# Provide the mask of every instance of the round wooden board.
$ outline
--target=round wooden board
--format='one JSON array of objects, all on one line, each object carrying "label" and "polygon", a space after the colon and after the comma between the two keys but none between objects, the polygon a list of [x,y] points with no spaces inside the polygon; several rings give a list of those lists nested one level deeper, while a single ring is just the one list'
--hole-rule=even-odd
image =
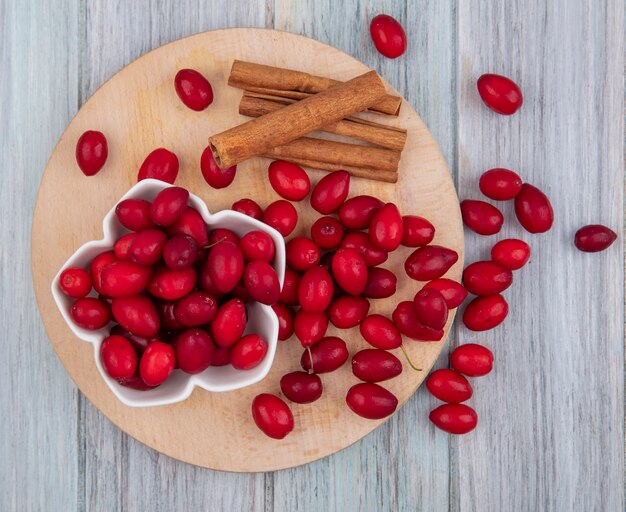
[{"label": "round wooden board", "polygon": [[[283,32],[260,29],[230,29],[203,33],[177,41],[146,54],[116,74],[93,95],[69,125],[51,156],[41,183],[32,230],[32,267],[37,299],[50,340],[70,376],[85,395],[109,419],[134,438],[167,455],[203,467],[237,472],[278,470],[313,461],[351,445],[383,422],[363,419],[353,414],[345,404],[345,393],[356,381],[347,362],[338,372],[323,376],[324,396],[312,405],[292,405],[296,429],[280,442],[264,436],[251,421],[250,402],[260,392],[280,393],[279,376],[298,369],[302,350],[296,338],[280,343],[270,376],[251,388],[217,395],[198,389],[185,402],[168,406],[139,409],[127,407],[116,399],[96,372],[91,345],[76,338],[64,322],[49,293],[52,278],[68,257],[85,241],[102,238],[101,218],[136,180],[137,170],[146,155],[156,147],[168,147],[179,156],[181,168],[176,184],[187,188],[205,200],[212,212],[227,208],[239,197],[252,197],[264,206],[277,199],[266,178],[267,160],[256,158],[239,165],[235,181],[227,190],[213,190],[204,182],[199,169],[199,158],[209,136],[247,120],[236,112],[241,91],[226,85],[233,58],[291,68],[345,80],[367,71],[367,66],[338,50],[307,38]],[[369,194],[397,203],[402,212],[426,216],[437,229],[435,242],[455,249],[461,256],[447,276],[459,280],[463,261],[463,235],[457,196],[447,167],[439,149],[423,122],[407,102],[403,103],[400,117],[383,121],[408,129],[408,140],[401,161],[398,184],[393,185],[353,178],[350,195]],[[406,365],[402,375],[385,384],[404,404],[413,394],[434,363],[444,342],[422,343],[405,340],[410,356],[424,371],[416,373]],[[211,81],[216,101],[204,112],[196,113],[186,108],[177,97],[172,82],[177,70],[188,67],[197,69]],[[108,137],[109,155],[105,168],[95,177],[85,178],[76,166],[74,155],[76,139],[87,129],[101,130]],[[390,315],[398,301],[410,299],[421,285],[407,278],[402,265],[411,250],[402,247],[383,265],[399,275],[398,291],[393,299],[373,300],[371,311]],[[340,335],[347,341],[351,354],[366,346],[357,329],[338,331],[331,326],[328,335]],[[296,234],[304,234],[316,216],[306,200],[296,205],[301,216]],[[325,174],[319,171],[309,171],[313,184]],[[446,327],[446,335],[453,319],[452,314]]]}]

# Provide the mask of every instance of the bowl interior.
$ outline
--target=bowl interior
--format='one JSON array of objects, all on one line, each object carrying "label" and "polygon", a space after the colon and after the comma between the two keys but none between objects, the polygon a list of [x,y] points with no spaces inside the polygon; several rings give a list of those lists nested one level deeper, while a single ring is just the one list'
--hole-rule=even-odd
[{"label": "bowl interior", "polygon": [[[176,369],[165,383],[154,389],[142,391],[123,386],[107,375],[101,363],[99,353],[102,342],[108,335],[114,321],[101,329],[92,331],[80,327],[73,322],[69,313],[73,300],[62,292],[59,283],[59,277],[63,269],[73,266],[87,268],[92,259],[103,251],[112,250],[115,240],[129,231],[116,219],[115,204],[103,219],[103,239],[85,243],[69,258],[56,275],[51,286],[52,295],[65,321],[77,337],[94,345],[94,356],[97,368],[111,390],[124,403],[130,406],[143,406],[162,405],[181,401],[188,397],[196,386],[209,391],[220,392],[238,389],[257,383],[265,377],[272,365],[278,340],[278,320],[271,307],[255,302],[246,304],[248,319],[245,333],[258,333],[268,342],[268,352],[261,364],[250,370],[237,370],[230,365],[219,367],[210,367],[197,375],[190,375]],[[283,237],[277,231],[263,223],[238,212],[226,210],[211,215],[204,201],[190,193],[189,203],[201,213],[210,230],[218,227],[229,229],[241,236],[252,230],[263,230],[273,239],[277,252],[273,264],[282,287],[285,269],[285,249]],[[135,184],[118,202],[130,198],[144,199],[150,201],[163,189],[172,186],[165,182],[149,179]],[[92,290],[90,296],[98,295]]]}]

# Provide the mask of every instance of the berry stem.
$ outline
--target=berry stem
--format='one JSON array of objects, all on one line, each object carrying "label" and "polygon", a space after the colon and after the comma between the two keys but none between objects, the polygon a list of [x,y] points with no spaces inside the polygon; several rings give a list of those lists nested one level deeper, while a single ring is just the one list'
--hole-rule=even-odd
[{"label": "berry stem", "polygon": [[421,369],[416,367],[412,362],[405,348],[404,344],[400,344],[402,345],[400,347],[409,365],[416,371],[422,371]]}]

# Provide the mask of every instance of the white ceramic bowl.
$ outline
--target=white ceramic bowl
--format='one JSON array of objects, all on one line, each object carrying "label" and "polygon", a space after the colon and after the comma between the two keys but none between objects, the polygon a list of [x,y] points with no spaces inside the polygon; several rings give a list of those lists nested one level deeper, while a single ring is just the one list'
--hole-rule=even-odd
[{"label": "white ceramic bowl", "polygon": [[[63,269],[70,267],[87,268],[92,259],[101,252],[112,249],[116,240],[128,231],[117,220],[114,206],[103,219],[103,239],[85,243],[67,260],[55,277],[51,285],[52,295],[65,321],[77,337],[93,345],[96,365],[102,377],[118,399],[128,406],[140,407],[170,404],[185,400],[196,387],[215,392],[229,391],[243,388],[261,381],[268,373],[274,359],[278,338],[278,320],[271,307],[255,302],[246,304],[248,319],[246,333],[258,333],[268,342],[268,351],[262,363],[249,371],[237,370],[230,365],[209,368],[198,374],[190,375],[176,369],[164,384],[151,390],[141,391],[123,386],[106,374],[100,360],[100,349],[102,342],[108,335],[113,322],[99,330],[87,330],[75,324],[70,315],[70,309],[74,300],[63,293],[59,284],[59,277]],[[284,239],[278,231],[255,219],[231,210],[210,214],[206,204],[197,196],[190,194],[189,204],[198,210],[210,228],[228,228],[240,236],[252,230],[263,230],[274,240],[276,252],[273,264],[282,287],[285,269],[285,248]],[[163,189],[172,186],[162,181],[147,179],[135,184],[120,200],[132,198],[151,200]]]}]

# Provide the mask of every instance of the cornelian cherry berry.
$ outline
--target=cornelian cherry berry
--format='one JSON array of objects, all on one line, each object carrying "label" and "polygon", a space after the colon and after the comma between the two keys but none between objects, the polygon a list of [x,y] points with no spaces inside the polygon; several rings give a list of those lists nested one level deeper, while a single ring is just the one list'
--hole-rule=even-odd
[{"label": "cornelian cherry berry", "polygon": [[168,187],[157,194],[152,203],[150,209],[150,219],[156,224],[162,226],[169,226],[175,223],[181,216],[187,207],[189,197],[189,193],[186,189],[179,187]]},{"label": "cornelian cherry berry", "polygon": [[157,341],[148,346],[141,358],[139,366],[140,375],[144,383],[150,386],[157,386],[165,382],[175,368],[176,362],[176,358],[174,349],[170,344]]},{"label": "cornelian cherry berry", "polygon": [[496,74],[484,74],[477,80],[477,88],[480,96],[487,107],[496,112],[503,115],[512,115],[522,106],[523,98],[521,91],[517,84],[507,77]]},{"label": "cornelian cherry berry", "polygon": [[86,131],[80,137],[77,142],[76,149],[76,160],[79,167],[85,176],[92,176],[98,173],[102,168],[107,160],[108,152],[108,147],[106,138],[102,132],[98,131]]},{"label": "cornelian cherry berry", "polygon": [[276,439],[282,439],[288,435],[294,428],[294,421],[292,413],[288,405],[278,397],[274,395],[264,393],[256,396],[252,403],[252,413],[253,419],[258,428],[269,437]]},{"label": "cornelian cherry berry", "polygon": [[231,209],[238,212],[246,215],[258,220],[261,220],[263,216],[263,211],[261,207],[253,200],[248,198],[244,198],[237,201],[232,204]]},{"label": "cornelian cherry berry", "polygon": [[428,282],[424,285],[424,289],[433,288],[439,291],[443,296],[449,309],[453,309],[459,306],[465,299],[468,293],[466,289],[459,283],[450,279],[442,278]]},{"label": "cornelian cherry berry", "polygon": [[268,175],[270,183],[274,190],[283,198],[292,201],[299,201],[303,199],[308,195],[310,188],[310,181],[305,171],[299,166],[289,162],[279,160],[271,163],[268,169]]},{"label": "cornelian cherry berry", "polygon": [[101,346],[100,353],[101,360],[104,367],[109,376],[115,379],[119,379],[130,378],[134,376],[137,368],[138,360],[135,350],[129,340],[120,335],[112,335],[105,338]]},{"label": "cornelian cherry berry", "polygon": [[226,188],[233,182],[236,175],[236,165],[223,169],[218,166],[213,156],[210,146],[207,146],[201,154],[200,165],[202,175],[205,180],[212,188],[219,189]]},{"label": "cornelian cherry berry", "polygon": [[400,56],[406,51],[407,43],[406,35],[403,28],[397,20],[390,16],[385,14],[379,14],[372,19],[370,25],[370,34],[373,42],[377,50],[383,55],[389,58],[394,59]]},{"label": "cornelian cherry berry", "polygon": [[110,321],[111,315],[109,307],[103,302],[98,299],[90,297],[77,299],[71,307],[70,314],[74,322],[80,327],[90,330],[96,330],[102,328]]},{"label": "cornelian cherry berry", "polygon": [[475,429],[478,419],[476,412],[470,407],[464,404],[444,404],[430,412],[429,418],[432,423],[443,431],[453,434],[465,434]]},{"label": "cornelian cherry berry", "polygon": [[341,242],[344,234],[342,225],[335,217],[325,216],[316,220],[311,227],[311,237],[316,244],[323,249],[335,249]]},{"label": "cornelian cherry berry", "polygon": [[177,334],[175,347],[176,355],[176,360],[180,369],[185,372],[191,374],[196,374],[202,372],[211,365],[214,348],[213,342],[209,336],[203,329],[197,328],[192,328]]},{"label": "cornelian cherry berry", "polygon": [[600,225],[588,225],[579,229],[575,235],[575,245],[580,251],[587,252],[598,252],[607,249],[617,238],[617,234],[606,226]]},{"label": "cornelian cherry berry", "polygon": [[296,403],[303,404],[312,403],[321,397],[323,390],[322,381],[318,375],[302,371],[295,371],[283,376],[280,381],[281,392],[291,401]]},{"label": "cornelian cherry berry", "polygon": [[230,362],[234,368],[242,370],[249,370],[259,365],[263,360],[268,350],[268,344],[262,337],[257,334],[248,334],[240,339],[230,350]]},{"label": "cornelian cherry berry", "polygon": [[344,202],[348,196],[350,183],[350,175],[344,170],[335,171],[322,178],[313,189],[310,200],[311,205],[315,210],[324,215],[327,215],[337,210]]},{"label": "cornelian cherry berry", "polygon": [[200,73],[193,69],[183,69],[177,72],[174,80],[176,93],[184,104],[193,111],[201,111],[207,108],[213,101],[213,90],[208,80]]},{"label": "cornelian cherry berry", "polygon": [[554,219],[554,213],[550,202],[546,195],[540,190],[532,185],[524,183],[520,192],[515,198],[515,210],[516,216],[522,227],[531,233],[542,233],[548,231],[552,226]]},{"label": "cornelian cherry berry", "polygon": [[439,369],[431,373],[426,382],[426,387],[433,396],[447,403],[458,403],[466,401],[470,399],[473,393],[472,387],[467,379],[460,373],[454,370],[446,369]]},{"label": "cornelian cherry berry", "polygon": [[148,179],[157,179],[168,183],[173,184],[177,177],[179,169],[179,162],[177,156],[172,152],[164,148],[157,148],[148,155],[140,167],[138,174],[137,181]]},{"label": "cornelian cherry berry", "polygon": [[492,235],[498,233],[503,225],[504,219],[502,213],[494,206],[483,201],[475,200],[463,200],[460,205],[463,221],[465,225],[473,231],[481,235]]},{"label": "cornelian cherry berry", "polygon": [[419,323],[436,330],[440,330],[444,327],[448,317],[448,308],[443,294],[434,288],[423,288],[417,292],[414,298],[415,315]]},{"label": "cornelian cherry berry", "polygon": [[463,282],[465,287],[470,293],[480,296],[492,295],[500,293],[506,289],[512,284],[513,276],[511,270],[492,261],[478,261],[467,266],[463,273]]},{"label": "cornelian cherry berry", "polygon": [[473,331],[482,331],[491,329],[497,326],[504,321],[508,313],[508,305],[505,299],[500,294],[478,297],[469,303],[464,312],[463,317],[463,321],[466,327]]},{"label": "cornelian cherry berry", "polygon": [[392,414],[396,410],[398,403],[398,399],[391,392],[379,385],[374,383],[360,383],[351,387],[348,391],[346,397],[346,402],[351,410],[358,415],[367,419],[382,419]]},{"label": "cornelian cherry berry", "polygon": [[529,260],[531,253],[530,245],[523,241],[518,239],[504,239],[494,245],[491,251],[491,257],[494,262],[502,266],[511,270],[517,270],[523,267]]},{"label": "cornelian cherry berry", "polygon": [[482,174],[479,181],[479,187],[482,193],[490,199],[503,201],[513,199],[521,191],[522,185],[522,180],[519,175],[513,171],[503,168],[495,168],[489,170]]},{"label": "cornelian cherry berry", "polygon": [[297,211],[291,203],[285,200],[278,200],[268,205],[263,214],[263,222],[275,229],[282,235],[285,237],[292,233],[296,226],[298,219]]},{"label": "cornelian cherry berry", "polygon": [[455,370],[467,376],[474,377],[487,375],[492,370],[494,357],[492,352],[482,345],[469,343],[462,345],[454,349],[450,355],[450,364]]},{"label": "cornelian cherry berry", "polygon": [[73,298],[82,298],[89,294],[92,287],[92,282],[90,274],[84,269],[76,267],[71,267],[63,270],[59,278],[59,284],[63,292],[67,295]]}]

